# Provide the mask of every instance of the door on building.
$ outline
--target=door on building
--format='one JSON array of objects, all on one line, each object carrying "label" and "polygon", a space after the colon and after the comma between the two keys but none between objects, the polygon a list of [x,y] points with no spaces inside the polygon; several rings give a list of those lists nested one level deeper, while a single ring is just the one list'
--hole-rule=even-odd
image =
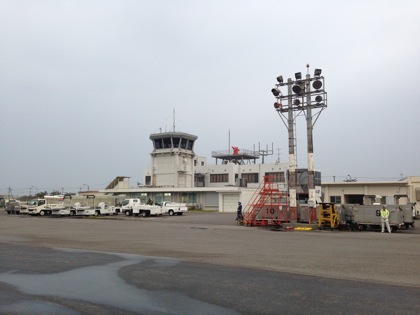
[{"label": "door on building", "polygon": [[223,194],[222,211],[225,212],[236,212],[240,195],[238,194]]}]

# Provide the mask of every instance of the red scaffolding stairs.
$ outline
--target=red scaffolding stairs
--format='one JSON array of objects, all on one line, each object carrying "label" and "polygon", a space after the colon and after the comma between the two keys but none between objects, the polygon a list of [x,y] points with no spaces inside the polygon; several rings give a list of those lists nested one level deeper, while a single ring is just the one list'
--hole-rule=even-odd
[{"label": "red scaffolding stairs", "polygon": [[277,184],[273,182],[273,176],[264,176],[263,181],[258,188],[244,209],[244,225],[251,226],[280,226],[282,223],[290,221],[288,200],[288,193],[280,190]]}]

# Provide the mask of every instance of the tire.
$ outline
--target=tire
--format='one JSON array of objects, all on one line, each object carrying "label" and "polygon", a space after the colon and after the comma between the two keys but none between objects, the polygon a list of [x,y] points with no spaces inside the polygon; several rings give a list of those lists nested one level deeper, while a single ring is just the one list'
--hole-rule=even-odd
[{"label": "tire", "polygon": [[39,216],[45,216],[45,211],[43,210],[41,210],[39,214],[41,215]]},{"label": "tire", "polygon": [[143,210],[140,214],[141,217],[147,217],[148,216],[146,212],[144,211]]},{"label": "tire", "polygon": [[71,213],[68,215],[73,216],[75,215],[75,211],[74,210],[69,212]]},{"label": "tire", "polygon": [[175,213],[172,209],[168,211],[168,213],[170,216],[174,216],[175,214]]},{"label": "tire", "polygon": [[126,210],[125,213],[126,216],[131,216],[131,214],[130,210]]},{"label": "tire", "polygon": [[93,215],[98,216],[100,215],[100,211],[95,211],[95,214]]}]

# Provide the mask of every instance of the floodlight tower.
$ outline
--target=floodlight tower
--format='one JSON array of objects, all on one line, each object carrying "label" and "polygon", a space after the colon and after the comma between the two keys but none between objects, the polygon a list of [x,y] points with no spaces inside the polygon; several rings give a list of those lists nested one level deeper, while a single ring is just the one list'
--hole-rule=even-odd
[{"label": "floodlight tower", "polygon": [[[316,69],[312,78],[309,73],[309,65],[307,65],[307,74],[304,80],[300,71],[295,74],[295,81],[289,78],[287,83],[283,83],[283,76],[276,77],[278,82],[271,91],[276,98],[276,101],[273,106],[288,129],[289,145],[289,190],[290,210],[291,216],[297,215],[296,208],[296,159],[294,151],[295,144],[294,129],[296,117],[302,114],[305,115],[307,123],[308,176],[308,204],[309,208],[315,208],[316,200],[314,172],[313,130],[313,128],[322,111],[327,107],[327,94],[323,87],[324,85],[324,79],[321,75],[322,69]],[[287,84],[287,94],[283,95],[281,89]],[[288,101],[284,105],[282,101]],[[313,89],[311,91],[311,82]]]},{"label": "floodlight tower", "polygon": [[[291,78],[288,78],[287,84],[283,82],[283,76],[277,77],[278,84],[271,90],[273,94],[277,99],[277,102],[273,105],[279,114],[282,113],[280,116],[288,131],[289,161],[289,175],[288,182],[289,204],[291,220],[297,220],[297,199],[296,194],[297,190],[296,171],[295,139],[294,130],[296,116],[292,103],[293,99],[292,86],[293,82]],[[284,96],[281,91],[281,87],[287,85],[287,95]],[[287,105],[283,106],[280,100],[283,100],[287,99]],[[287,117],[283,114],[287,112]]]}]

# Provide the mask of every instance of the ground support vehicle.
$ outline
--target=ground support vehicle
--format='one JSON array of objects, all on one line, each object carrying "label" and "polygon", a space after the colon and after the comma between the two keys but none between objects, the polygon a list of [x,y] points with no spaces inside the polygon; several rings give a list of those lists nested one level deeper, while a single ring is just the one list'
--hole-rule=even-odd
[{"label": "ground support vehicle", "polygon": [[[344,217],[346,223],[350,229],[355,230],[365,230],[369,228],[374,229],[381,229],[381,217],[380,210],[382,209],[382,205],[364,205],[346,204],[342,204],[340,211],[340,217]],[[390,212],[389,221],[390,226],[393,231],[401,229],[404,224],[403,210],[401,209],[406,206],[400,205],[388,205],[387,208]]]},{"label": "ground support vehicle", "polygon": [[410,204],[402,206],[400,206],[403,212],[403,220],[404,226],[403,224],[402,229],[407,229],[410,227],[414,228],[415,216],[415,203],[410,203]]},{"label": "ground support vehicle", "polygon": [[5,203],[5,211],[9,214],[20,214],[21,212],[21,207],[20,203],[16,200],[10,200],[6,202]]},{"label": "ground support vehicle", "polygon": [[125,214],[128,216],[132,215],[146,217],[153,216],[162,215],[162,209],[160,206],[154,205],[146,205],[141,205],[135,206],[129,210],[125,210]]},{"label": "ground support vehicle", "polygon": [[117,214],[114,207],[111,207],[107,206],[104,202],[100,202],[97,206],[90,207],[92,206],[85,206],[78,202],[79,203],[75,203],[74,207],[75,211],[75,215],[80,216],[90,216],[109,215],[113,215]]},{"label": "ground support vehicle", "polygon": [[[52,215],[69,216],[77,215],[82,216],[114,215],[118,214],[117,209],[114,205],[116,199],[100,196],[90,195],[84,196],[64,195],[63,207],[58,209],[52,209]],[[100,202],[95,206],[96,201]]]},{"label": "ground support vehicle", "polygon": [[85,198],[85,202],[78,202],[74,203],[75,215],[84,216],[91,216],[108,215],[113,214],[111,215],[117,214],[115,206],[111,206],[107,205],[104,201],[99,202],[95,207],[95,202],[96,196],[94,195],[86,195]]},{"label": "ground support vehicle", "polygon": [[339,227],[338,211],[337,212],[336,206],[335,204],[329,203],[323,203],[319,205],[318,222],[318,228],[321,229],[325,229],[327,228],[331,230],[336,229]]},{"label": "ground support vehicle", "polygon": [[39,215],[43,216],[48,214],[52,214],[52,209],[57,209],[64,208],[64,203],[63,205],[64,197],[64,196],[57,195],[55,196],[44,196],[44,198],[34,199],[31,200],[28,204],[28,214],[35,215]]},{"label": "ground support vehicle", "polygon": [[99,202],[97,206],[95,208],[95,215],[116,215],[118,214],[114,206],[107,205],[106,203],[102,201],[103,202]]},{"label": "ground support vehicle", "polygon": [[123,212],[126,216],[130,216],[133,215],[137,216],[139,215],[144,217],[160,215],[164,212],[162,212],[162,207],[161,207],[157,205],[150,205],[142,204],[139,198],[132,198],[130,199],[124,199],[120,208],[120,212]]},{"label": "ground support vehicle", "polygon": [[160,202],[162,203],[156,203],[161,207],[163,215],[164,214],[167,214],[172,216],[175,215],[182,215],[188,211],[188,206],[187,208],[186,204],[180,203]]},{"label": "ground support vehicle", "polygon": [[[281,228],[283,223],[290,223],[290,210],[287,192],[281,190],[273,180],[273,176],[264,176],[263,180],[255,191],[249,202],[243,211],[243,224],[250,227],[253,226],[273,226],[277,231]],[[297,220],[297,214],[294,210],[294,219]]]},{"label": "ground support vehicle", "polygon": [[76,211],[72,203],[72,199],[73,195],[67,194],[63,196],[63,207],[61,208],[55,208],[51,209],[51,214],[53,215],[68,216],[72,216],[76,214]]},{"label": "ground support vehicle", "polygon": [[120,207],[115,207],[115,211],[117,211],[123,213],[127,216],[138,214],[139,212],[137,211],[138,207],[142,205],[140,199],[136,198],[131,198],[127,199],[124,199],[122,202]]}]

